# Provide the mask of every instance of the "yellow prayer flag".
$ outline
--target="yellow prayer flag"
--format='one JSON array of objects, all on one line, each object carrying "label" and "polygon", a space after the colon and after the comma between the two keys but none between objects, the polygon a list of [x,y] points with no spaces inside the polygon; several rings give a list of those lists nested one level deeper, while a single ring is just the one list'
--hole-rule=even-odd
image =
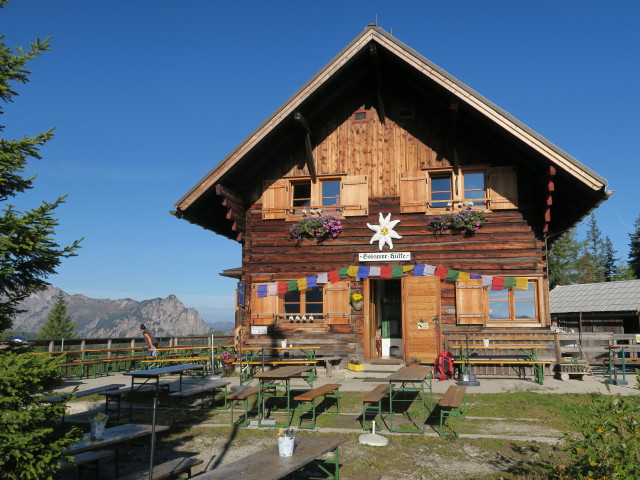
[{"label": "yellow prayer flag", "polygon": [[466,272],[460,272],[458,276],[458,280],[459,282],[463,282],[470,281],[470,274]]},{"label": "yellow prayer flag", "polygon": [[356,266],[349,266],[346,272],[349,277],[356,277],[358,272],[358,267]]},{"label": "yellow prayer flag", "polygon": [[413,271],[414,267],[414,265],[405,265],[401,267],[403,272],[404,273],[408,272]]},{"label": "yellow prayer flag", "polygon": [[528,290],[528,278],[524,277],[516,277],[516,283],[515,288],[518,290]]},{"label": "yellow prayer flag", "polygon": [[297,282],[298,290],[303,290],[307,289],[307,281],[306,277],[298,279],[297,278]]}]

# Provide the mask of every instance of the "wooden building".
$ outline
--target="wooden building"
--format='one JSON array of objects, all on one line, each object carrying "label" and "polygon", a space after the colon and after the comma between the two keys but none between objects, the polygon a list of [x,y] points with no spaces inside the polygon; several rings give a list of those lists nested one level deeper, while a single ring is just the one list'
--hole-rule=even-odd
[{"label": "wooden building", "polygon": [[[546,255],[548,244],[607,198],[606,181],[557,147],[381,29],[370,25],[176,203],[174,215],[242,244],[242,268],[234,272],[247,293],[237,316],[248,344],[281,341],[323,345],[343,356],[378,357],[375,338],[378,327],[383,333],[383,356],[416,357],[431,363],[451,335],[492,332],[550,333]],[[340,224],[339,236],[319,240],[312,238],[292,239],[290,231],[300,220],[332,214]],[[470,217],[470,233],[442,226],[443,215],[462,214]],[[350,299],[353,292],[363,295],[362,308]],[[484,223],[474,228],[480,212],[485,214]],[[261,325],[267,336],[255,334]]]},{"label": "wooden building", "polygon": [[623,281],[557,286],[550,292],[550,310],[553,323],[566,330],[573,330],[577,332],[602,332],[618,334],[640,334],[640,280]]}]

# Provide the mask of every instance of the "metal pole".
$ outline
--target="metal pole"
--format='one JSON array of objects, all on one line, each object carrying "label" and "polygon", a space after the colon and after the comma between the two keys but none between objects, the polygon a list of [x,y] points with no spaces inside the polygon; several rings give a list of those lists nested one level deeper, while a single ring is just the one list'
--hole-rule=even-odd
[{"label": "metal pole", "polygon": [[238,349],[239,361],[240,377],[239,382],[239,386],[242,390],[243,384],[243,379],[242,358],[242,328],[238,329],[238,338],[236,339],[238,343],[239,348]]},{"label": "metal pole", "polygon": [[155,396],[154,394],[153,405],[152,423],[151,442],[150,460],[149,471],[149,480],[153,480],[153,474],[154,458],[156,438],[155,433],[156,421],[157,399],[158,386],[156,384]]}]

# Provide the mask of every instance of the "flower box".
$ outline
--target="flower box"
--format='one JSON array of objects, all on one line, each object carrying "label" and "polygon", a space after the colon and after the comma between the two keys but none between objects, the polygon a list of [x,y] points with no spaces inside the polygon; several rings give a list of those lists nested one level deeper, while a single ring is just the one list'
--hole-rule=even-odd
[{"label": "flower box", "polygon": [[364,371],[364,365],[362,364],[356,364],[348,363],[347,368],[348,370],[355,371]]}]

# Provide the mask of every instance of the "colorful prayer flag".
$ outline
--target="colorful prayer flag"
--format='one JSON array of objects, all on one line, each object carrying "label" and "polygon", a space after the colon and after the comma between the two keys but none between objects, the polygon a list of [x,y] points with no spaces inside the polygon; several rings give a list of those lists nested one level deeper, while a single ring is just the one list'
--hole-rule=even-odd
[{"label": "colorful prayer flag", "polygon": [[504,288],[504,277],[496,276],[494,276],[492,281],[491,288],[493,290],[500,290]]},{"label": "colorful prayer flag", "polygon": [[314,275],[306,278],[307,289],[308,288],[313,288],[317,286],[317,277]]},{"label": "colorful prayer flag", "polygon": [[357,277],[362,278],[367,278],[369,275],[369,267],[367,266],[359,266],[358,268]]},{"label": "colorful prayer flag", "polygon": [[515,288],[518,290],[528,290],[529,285],[528,278],[524,277],[517,277],[516,279],[516,283]]},{"label": "colorful prayer flag", "polygon": [[401,266],[393,266],[391,269],[391,277],[394,278],[402,278],[403,274],[403,267]]},{"label": "colorful prayer flag", "polygon": [[328,272],[328,278],[331,283],[336,283],[340,281],[338,270],[333,270]]},{"label": "colorful prayer flag", "polygon": [[278,282],[278,294],[283,294],[287,293],[288,289],[287,288],[287,282],[281,281],[283,282]]},{"label": "colorful prayer flag", "polygon": [[515,277],[504,277],[504,288],[513,287],[517,286],[516,285],[516,281]]},{"label": "colorful prayer flag", "polygon": [[301,278],[296,280],[297,284],[298,290],[303,290],[307,289],[306,276],[305,278]]},{"label": "colorful prayer flag", "polygon": [[446,274],[445,280],[451,282],[453,282],[457,281],[459,275],[459,271],[453,270],[448,270]]},{"label": "colorful prayer flag", "polygon": [[380,275],[380,267],[378,266],[373,266],[369,268],[369,277],[379,277]]},{"label": "colorful prayer flag", "polygon": [[381,266],[380,269],[380,277],[383,278],[391,278],[392,272],[391,267],[389,266]]},{"label": "colorful prayer flag", "polygon": [[356,266],[349,266],[347,269],[346,274],[350,277],[356,277],[358,272],[358,267]]},{"label": "colorful prayer flag", "polygon": [[414,265],[414,276],[423,276],[424,274],[425,266],[424,264]]},{"label": "colorful prayer flag", "polygon": [[460,282],[465,282],[470,280],[470,274],[466,272],[460,272],[457,280]]},{"label": "colorful prayer flag", "polygon": [[324,284],[328,283],[329,280],[328,275],[327,273],[322,273],[317,275],[317,284]]},{"label": "colorful prayer flag", "polygon": [[435,270],[434,275],[440,277],[442,281],[443,280],[446,280],[446,275],[447,277],[448,270],[445,269],[440,267],[436,267]]},{"label": "colorful prayer flag", "polygon": [[278,284],[276,283],[269,283],[267,286],[267,296],[276,296],[278,293]]},{"label": "colorful prayer flag", "polygon": [[295,280],[291,280],[287,281],[287,291],[290,292],[294,292],[298,290],[297,281]]},{"label": "colorful prayer flag", "polygon": [[431,276],[435,275],[435,273],[436,267],[432,265],[425,265],[423,276]]},{"label": "colorful prayer flag", "polygon": [[414,265],[405,265],[403,266],[402,267],[402,272],[404,273],[412,271],[414,269]]},{"label": "colorful prayer flag", "polygon": [[257,290],[257,294],[258,298],[262,298],[267,296],[267,285],[265,284],[259,284]]},{"label": "colorful prayer flag", "polygon": [[344,279],[349,278],[349,277],[348,273],[347,275],[348,267],[346,267],[338,269],[338,274],[340,279]]}]

